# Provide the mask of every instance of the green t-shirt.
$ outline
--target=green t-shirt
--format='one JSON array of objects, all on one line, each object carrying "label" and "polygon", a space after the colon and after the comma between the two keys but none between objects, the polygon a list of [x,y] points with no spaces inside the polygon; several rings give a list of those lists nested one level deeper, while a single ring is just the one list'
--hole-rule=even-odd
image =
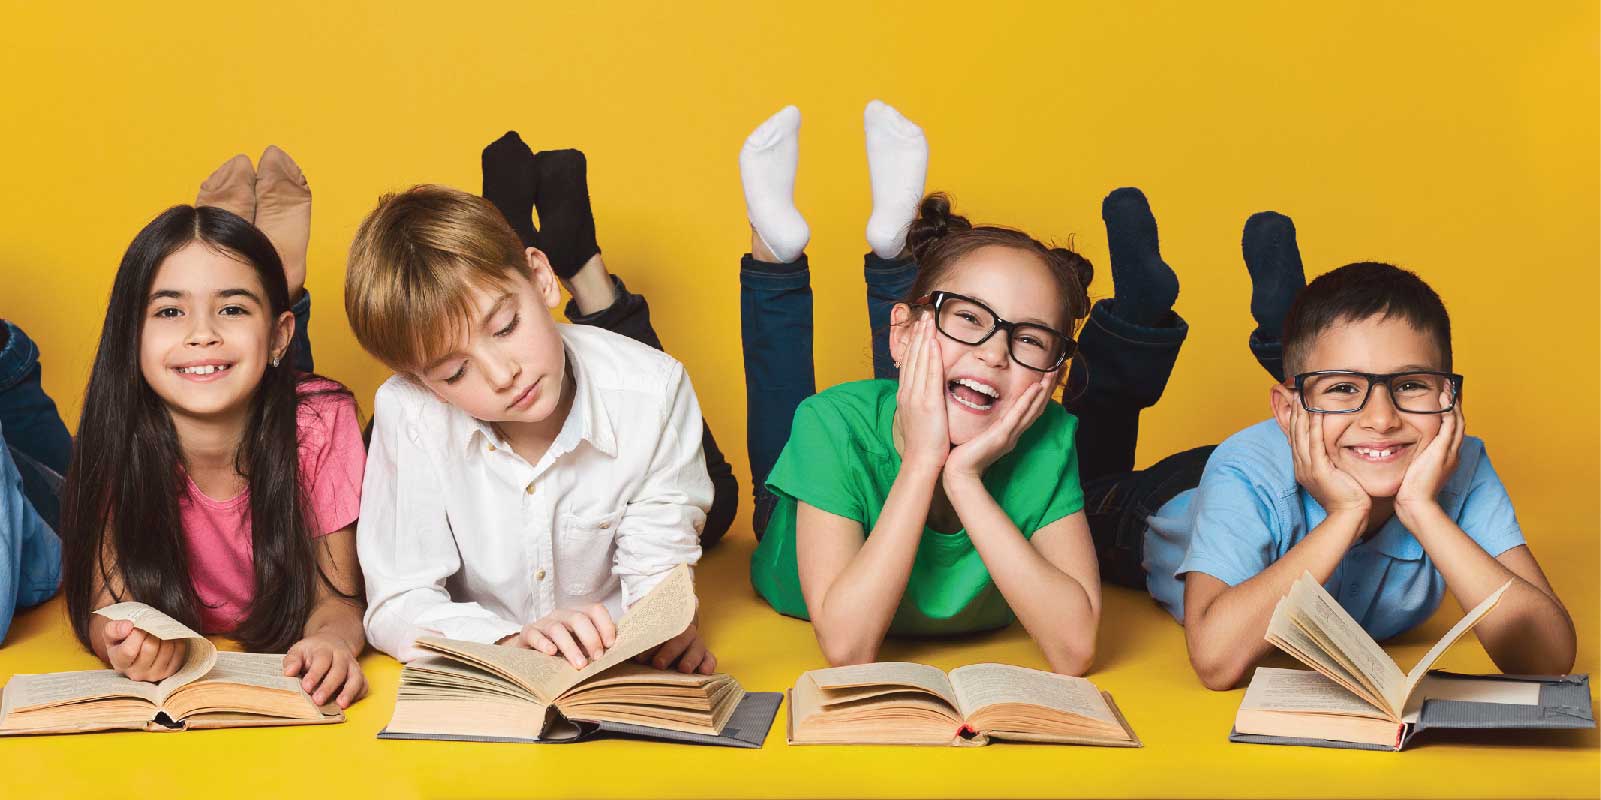
[{"label": "green t-shirt", "polygon": [[[809,617],[799,583],[795,543],[797,501],[858,522],[869,535],[875,526],[902,462],[891,438],[898,383],[886,379],[844,383],[806,399],[798,408],[790,437],[766,482],[778,501],[751,564],[752,582],[759,593],[780,613],[805,619]],[[925,528],[902,599],[889,631],[905,635],[939,635],[994,629],[1008,625],[1015,618],[965,531],[947,534]],[[1014,449],[990,467],[981,480],[1024,537],[1084,507],[1074,443],[1077,420],[1058,404],[1050,402],[1041,418],[1023,433]]]}]

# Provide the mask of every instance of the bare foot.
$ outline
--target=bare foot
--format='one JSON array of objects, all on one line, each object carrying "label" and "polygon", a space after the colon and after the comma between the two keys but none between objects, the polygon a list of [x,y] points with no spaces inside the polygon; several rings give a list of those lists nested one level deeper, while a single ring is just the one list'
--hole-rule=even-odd
[{"label": "bare foot", "polygon": [[256,194],[256,173],[247,156],[239,153],[223,163],[201,184],[196,200],[196,205],[218,207],[233,213],[250,222],[255,222],[257,201]]},{"label": "bare foot", "polygon": [[274,145],[267,148],[260,158],[255,188],[257,205],[255,223],[269,238],[277,250],[285,271],[291,302],[297,301],[303,289],[307,270],[307,253],[309,242],[312,198],[308,183],[299,167],[285,152]]},{"label": "bare foot", "polygon": [[766,263],[784,263],[775,255],[762,238],[753,228],[751,242],[751,254],[756,261]]},{"label": "bare foot", "polygon": [[612,277],[605,266],[600,253],[594,253],[571,278],[562,281],[575,301],[580,315],[589,315],[610,307],[616,300],[616,290]]}]

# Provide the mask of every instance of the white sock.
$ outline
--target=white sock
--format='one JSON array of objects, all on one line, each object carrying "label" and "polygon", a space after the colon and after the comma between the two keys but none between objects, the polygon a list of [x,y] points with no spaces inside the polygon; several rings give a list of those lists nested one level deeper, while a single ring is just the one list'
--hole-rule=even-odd
[{"label": "white sock", "polygon": [[890,259],[898,257],[904,249],[907,232],[916,215],[923,194],[929,155],[928,144],[922,129],[884,102],[874,99],[865,107],[864,125],[873,201],[873,210],[866,227],[866,238],[873,252],[881,258]]},{"label": "white sock", "polygon": [[779,111],[756,128],[749,136],[741,149],[739,160],[748,216],[753,229],[761,240],[781,262],[792,262],[801,255],[809,241],[809,226],[794,204],[794,189],[798,164],[798,131],[802,117],[797,107],[790,105]]}]

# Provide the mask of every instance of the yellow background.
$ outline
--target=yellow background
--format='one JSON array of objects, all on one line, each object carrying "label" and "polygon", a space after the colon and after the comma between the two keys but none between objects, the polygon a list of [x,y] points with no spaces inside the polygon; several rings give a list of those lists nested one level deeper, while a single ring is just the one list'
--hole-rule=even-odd
[{"label": "yellow background", "polygon": [[[163,206],[192,200],[197,183],[225,157],[279,143],[304,166],[316,195],[309,285],[316,299],[312,330],[320,371],[348,383],[366,408],[385,371],[358,349],[342,317],[342,263],[352,231],[379,193],[423,181],[478,188],[478,149],[510,127],[536,149],[578,146],[588,153],[600,241],[610,266],[651,299],[658,332],[693,375],[705,413],[746,484],[736,261],[748,242],[735,155],[748,130],[786,102],[804,110],[798,204],[811,224],[820,384],[867,376],[870,369],[859,259],[870,201],[859,119],[864,103],[880,96],[925,127],[933,147],[928,187],[954,192],[962,212],[1075,243],[1099,266],[1096,296],[1111,293],[1098,201],[1112,187],[1137,184],[1150,196],[1193,332],[1163,403],[1144,417],[1141,462],[1222,437],[1266,415],[1266,380],[1247,352],[1249,282],[1238,253],[1242,221],[1268,207],[1294,217],[1309,273],[1359,259],[1389,260],[1418,271],[1441,292],[1454,316],[1458,370],[1467,376],[1469,432],[1485,438],[1533,547],[1581,627],[1579,671],[1597,670],[1598,300],[1598,15],[1594,3],[1134,4],[809,3],[790,11],[771,4],[200,3],[69,5],[0,1],[0,165],[0,309],[42,344],[46,385],[74,426],[112,275],[127,241]],[[956,795],[1592,794],[1597,790],[1597,737],[1510,737],[1492,748],[1434,745],[1405,756],[1224,745],[1239,694],[1204,691],[1185,665],[1181,630],[1136,593],[1111,589],[1095,680],[1115,694],[1148,747],[1134,752],[997,746],[981,752],[769,747],[756,753],[609,743],[573,748],[378,743],[370,736],[387,719],[396,668],[384,656],[367,657],[377,691],[341,726],[318,730],[196,733],[176,738],[127,734],[0,743],[0,768],[21,795],[115,785],[120,792],[194,775],[193,796],[297,785],[341,794]],[[780,689],[820,660],[805,625],[764,611],[747,589],[748,501],[732,543],[710,556],[702,578],[706,623],[726,667],[753,689]],[[0,657],[0,675],[93,666],[68,641],[55,605],[22,617]],[[1017,630],[956,644],[908,644],[888,652],[949,667],[984,658],[1039,665],[1039,655]],[[1449,601],[1437,619],[1397,649],[1406,666],[1458,611]],[[1463,670],[1490,668],[1479,647],[1465,642],[1446,662]]]}]

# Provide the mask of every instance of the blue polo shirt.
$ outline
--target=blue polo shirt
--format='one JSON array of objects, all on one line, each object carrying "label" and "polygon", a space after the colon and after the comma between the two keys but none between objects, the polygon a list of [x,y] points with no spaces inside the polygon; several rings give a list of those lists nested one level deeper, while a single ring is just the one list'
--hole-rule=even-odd
[{"label": "blue polo shirt", "polygon": [[[1153,598],[1182,623],[1184,584],[1180,576],[1192,571],[1208,574],[1234,587],[1252,577],[1283,556],[1328,516],[1324,510],[1295,480],[1290,442],[1271,418],[1231,436],[1211,454],[1198,486],[1170,500],[1148,519],[1143,551],[1148,589]],[[1392,637],[1423,623],[1438,607],[1446,590],[1444,580],[1417,539],[1393,515],[1375,534],[1351,547],[1324,586],[1376,641]],[[1459,452],[1459,465],[1437,495],[1442,508],[1464,532],[1493,557],[1525,543],[1510,498],[1491,465],[1480,438],[1465,436]]]}]

